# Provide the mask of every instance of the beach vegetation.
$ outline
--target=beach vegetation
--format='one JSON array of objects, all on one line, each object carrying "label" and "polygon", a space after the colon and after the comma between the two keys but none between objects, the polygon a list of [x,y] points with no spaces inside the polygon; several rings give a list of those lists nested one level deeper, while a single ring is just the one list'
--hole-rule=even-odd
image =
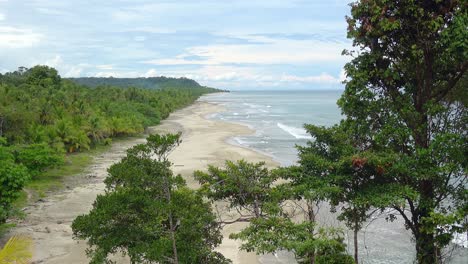
[{"label": "beach vegetation", "polygon": [[346,253],[346,247],[343,241],[344,234],[342,229],[320,226],[316,218],[323,196],[324,188],[312,188],[308,185],[296,183],[298,172],[298,167],[271,170],[266,167],[264,162],[252,163],[242,160],[236,162],[226,161],[225,166],[221,168],[210,165],[207,172],[195,171],[195,177],[202,186],[200,190],[209,198],[218,202],[227,203],[228,210],[236,212],[236,216],[224,220],[221,214],[219,222],[223,224],[232,224],[238,222],[248,222],[249,226],[237,233],[230,234],[230,238],[243,241],[241,248],[249,252],[253,251],[261,254],[274,253],[283,250],[293,252],[298,263],[340,263],[345,264],[354,262],[353,258]]},{"label": "beach vegetation", "polygon": [[345,117],[339,125],[329,128],[311,125],[305,126],[313,138],[307,147],[300,148],[300,164],[302,171],[336,191],[330,191],[327,199],[336,205],[341,205],[341,218],[355,230],[360,228],[360,223],[369,217],[369,213],[376,209],[387,212],[387,219],[391,221],[398,217],[402,218],[406,227],[413,234],[417,263],[441,263],[448,257],[444,252],[456,232],[466,232],[467,198],[467,140],[466,125],[467,121],[466,100],[455,95],[466,94],[466,72],[468,68],[467,37],[466,27],[468,19],[466,5],[459,1],[398,1],[370,0],[351,3],[351,15],[348,19],[348,37],[353,40],[354,49],[343,52],[354,57],[345,67],[347,75],[345,91],[338,103]]},{"label": "beach vegetation", "polygon": [[[113,138],[136,135],[145,131],[148,126],[156,125],[172,111],[188,105],[204,94],[218,90],[202,86],[191,80],[181,80],[173,78],[162,78],[166,84],[148,89],[134,87],[101,85],[94,87],[88,87],[60,76],[56,69],[46,66],[35,66],[31,68],[20,67],[17,71],[0,74],[0,181],[2,185],[0,200],[0,224],[4,222],[11,213],[11,206],[18,197],[42,197],[50,189],[60,185],[60,179],[65,175],[82,171],[91,159],[89,150],[94,150],[110,143]],[[26,186],[34,190],[26,195],[20,191]],[[112,83],[119,83],[119,78],[112,78]],[[22,201],[14,204],[26,204]],[[125,80],[120,80],[123,85]]]},{"label": "beach vegetation", "polygon": [[79,216],[74,220],[72,227],[75,237],[81,239],[87,239],[89,245],[88,254],[91,259],[90,263],[108,263],[110,255],[120,252],[127,254],[132,263],[145,263],[149,262],[166,263],[230,263],[230,261],[213,249],[221,243],[220,225],[216,220],[216,216],[212,211],[211,203],[205,200],[199,192],[189,189],[180,175],[174,175],[170,169],[171,165],[166,156],[180,143],[180,134],[172,134],[160,135],[156,134],[148,136],[146,144],[141,144],[129,149],[126,157],[109,168],[109,176],[105,179],[106,189],[105,194],[99,195],[93,205],[92,209],[88,214]]}]

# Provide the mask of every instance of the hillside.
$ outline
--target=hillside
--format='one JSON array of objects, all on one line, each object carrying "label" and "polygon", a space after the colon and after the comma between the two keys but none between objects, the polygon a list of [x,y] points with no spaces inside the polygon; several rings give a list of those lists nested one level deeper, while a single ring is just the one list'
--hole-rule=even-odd
[{"label": "hillside", "polygon": [[160,76],[162,77],[151,77],[147,78],[143,77],[135,78],[125,78],[103,77],[91,77],[69,78],[69,79],[79,84],[92,87],[103,86],[128,87],[135,87],[151,89],[157,89],[173,87],[185,88],[202,87],[199,83],[191,79],[185,78],[174,78],[166,77]]}]

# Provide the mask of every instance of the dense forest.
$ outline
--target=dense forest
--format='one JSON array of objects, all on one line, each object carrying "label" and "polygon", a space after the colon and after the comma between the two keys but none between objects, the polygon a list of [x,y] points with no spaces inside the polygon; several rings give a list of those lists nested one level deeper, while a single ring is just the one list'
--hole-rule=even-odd
[{"label": "dense forest", "polygon": [[136,87],[152,89],[161,89],[174,87],[185,88],[201,87],[202,86],[192,79],[184,78],[171,78],[162,76],[160,77],[153,77],[125,78],[103,77],[91,77],[69,78],[71,80],[77,83],[88,86],[92,87],[103,86],[128,87]]},{"label": "dense forest", "polygon": [[[220,90],[201,86],[193,80],[183,79],[166,79],[160,89],[154,90],[132,87],[123,88],[106,85],[91,88],[70,80],[62,79],[55,69],[44,66],[36,66],[30,69],[20,67],[17,71],[0,74],[0,179],[0,222],[4,222],[8,216],[11,203],[18,197],[19,192],[27,181],[52,166],[60,166],[66,153],[85,151],[99,144],[108,144],[113,137],[132,135],[143,132],[146,127],[157,124],[174,110],[188,105],[204,94]],[[131,82],[123,82],[118,86],[125,86]],[[116,78],[112,84],[120,83]]]}]

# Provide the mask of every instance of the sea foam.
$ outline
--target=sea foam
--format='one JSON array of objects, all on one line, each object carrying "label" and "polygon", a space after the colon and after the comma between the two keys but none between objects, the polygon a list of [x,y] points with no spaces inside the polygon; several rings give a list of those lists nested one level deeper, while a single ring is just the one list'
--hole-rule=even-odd
[{"label": "sea foam", "polygon": [[293,136],[297,139],[312,139],[312,138],[307,132],[305,129],[291,126],[286,125],[281,123],[277,123],[277,126],[286,132]]}]

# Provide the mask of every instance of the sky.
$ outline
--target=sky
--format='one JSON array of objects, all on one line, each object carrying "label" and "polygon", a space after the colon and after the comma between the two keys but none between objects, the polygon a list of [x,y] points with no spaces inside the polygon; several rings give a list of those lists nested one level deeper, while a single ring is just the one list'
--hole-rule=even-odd
[{"label": "sky", "polygon": [[351,11],[346,0],[117,0],[0,0],[0,72],[14,71],[20,66],[46,65],[57,68],[62,77],[84,77],[88,76],[107,77],[145,77],[164,76],[193,78],[203,85],[232,90],[253,89],[341,89],[344,77],[343,66],[351,58],[341,55],[342,50],[351,48],[352,41],[346,38],[345,16]]}]

